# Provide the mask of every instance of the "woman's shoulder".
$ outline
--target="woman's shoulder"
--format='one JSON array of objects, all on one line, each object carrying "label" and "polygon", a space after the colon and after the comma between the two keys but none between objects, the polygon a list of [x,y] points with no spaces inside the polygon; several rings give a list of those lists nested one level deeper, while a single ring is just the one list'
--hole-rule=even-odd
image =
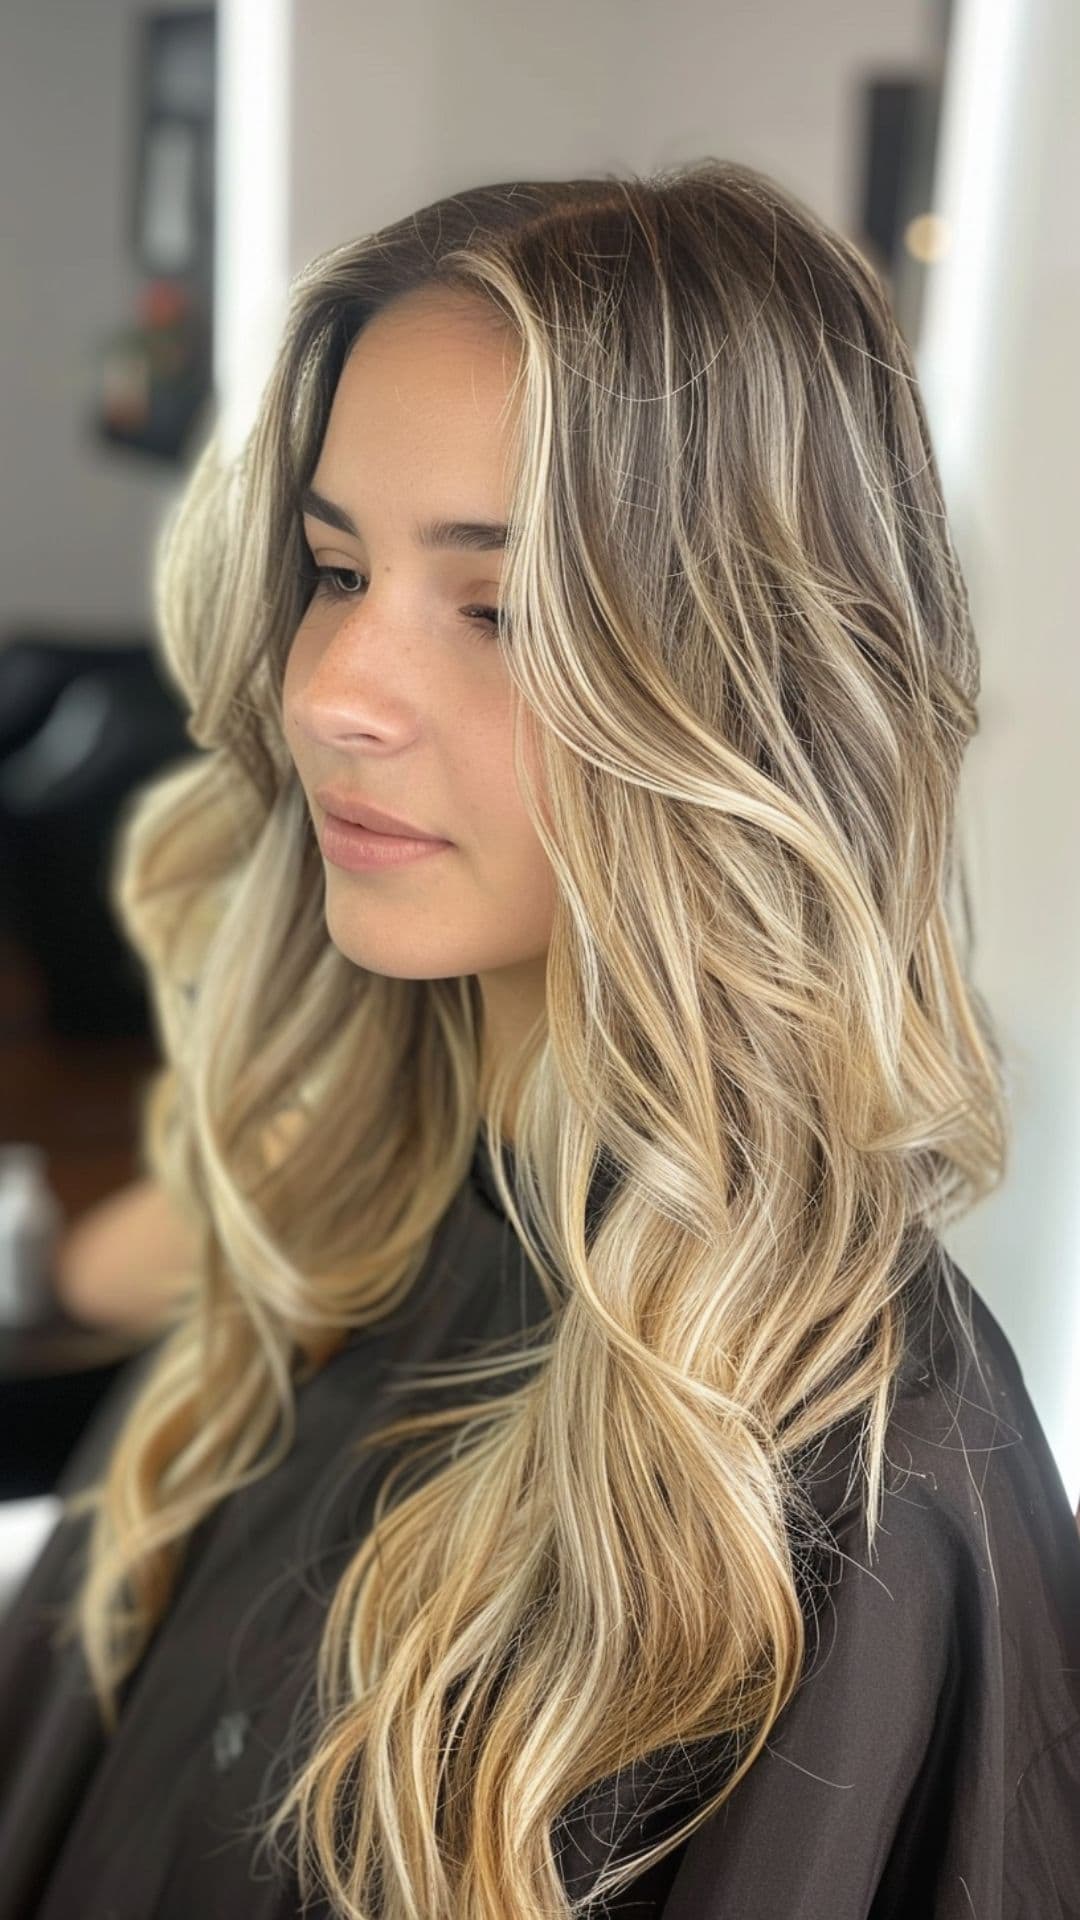
[{"label": "woman's shoulder", "polygon": [[1011,1342],[984,1297],[951,1256],[939,1248],[911,1313],[888,1431],[891,1501],[938,1516],[940,1534],[955,1539],[989,1580],[1002,1579],[1015,1588],[1025,1572],[1063,1573],[1066,1584],[1061,1593],[1080,1605],[1080,1535],[1061,1474]]},{"label": "woman's shoulder", "polygon": [[[885,1499],[940,1518],[942,1531],[967,1534],[973,1522],[982,1536],[991,1518],[1065,1521],[1071,1534],[1077,1531],[1061,1477],[1011,1342],[981,1293],[940,1245],[905,1292],[904,1346],[894,1379],[886,1437]],[[856,1521],[858,1504],[848,1482],[854,1449],[861,1443],[862,1415],[839,1421],[817,1444],[805,1480],[816,1510],[829,1521]]]},{"label": "woman's shoulder", "polygon": [[865,1920],[866,1913],[932,1915],[934,1920],[1064,1918],[1080,1866],[1080,1531],[1008,1338],[966,1274],[938,1260],[916,1287],[886,1435],[884,1492],[873,1552],[868,1554],[864,1504],[846,1498],[852,1461],[860,1459],[857,1419],[829,1431],[810,1492],[832,1535],[808,1618],[804,1671],[761,1756],[722,1809],[693,1835],[675,1880],[664,1920],[707,1920],[729,1913],[803,1913],[811,1920]]},{"label": "woman's shoulder", "polygon": [[885,1439],[884,1489],[872,1553],[868,1548],[864,1501],[845,1499],[856,1442],[849,1426],[823,1452],[810,1489],[814,1506],[830,1527],[833,1550],[827,1573],[830,1624],[823,1635],[849,1645],[876,1689],[937,1715],[944,1699],[974,1727],[992,1720],[1015,1779],[1042,1748],[1080,1728],[1080,1530],[1013,1347],[981,1293],[942,1249],[915,1297]]}]

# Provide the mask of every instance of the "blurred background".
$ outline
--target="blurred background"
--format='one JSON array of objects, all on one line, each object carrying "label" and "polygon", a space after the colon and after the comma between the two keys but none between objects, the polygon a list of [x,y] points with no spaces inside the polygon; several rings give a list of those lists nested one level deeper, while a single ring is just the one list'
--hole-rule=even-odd
[{"label": "blurred background", "polygon": [[990,1006],[1009,1056],[1014,1136],[1009,1180],[947,1243],[1012,1340],[1074,1508],[1080,1508],[1080,813],[1077,778],[1080,663],[1074,607],[1077,404],[1080,9],[1070,0],[546,0],[542,9],[477,0],[403,0],[385,10],[350,0],[234,0],[159,9],[125,0],[6,0],[0,18],[0,1004],[0,1592],[54,1517],[56,1477],[108,1384],[160,1330],[157,1316],[188,1253],[186,1234],[138,1171],[138,1106],[158,1059],[141,971],[114,924],[104,880],[117,813],[136,786],[194,749],[155,644],[151,575],[155,537],[211,417],[241,442],[280,334],[289,279],[314,253],[479,181],[651,168],[712,154],[761,166],[859,243],[883,274],[918,365],[983,653],[982,729],[968,756],[960,824],[971,883],[972,976]]}]

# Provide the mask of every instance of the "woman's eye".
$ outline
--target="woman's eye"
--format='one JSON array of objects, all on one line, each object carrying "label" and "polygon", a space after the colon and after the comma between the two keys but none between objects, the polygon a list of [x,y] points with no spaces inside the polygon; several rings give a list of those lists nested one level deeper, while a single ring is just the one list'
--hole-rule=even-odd
[{"label": "woman's eye", "polygon": [[354,583],[362,577],[353,569],[335,566],[323,567],[317,566],[313,568],[318,590],[326,590],[336,597],[352,597],[357,591],[356,585],[342,584],[351,579]]},{"label": "woman's eye", "polygon": [[[317,565],[308,558],[301,562],[301,573],[304,583],[312,590],[313,596],[339,600],[356,597],[365,578],[358,570],[343,566]],[[500,609],[493,606],[469,606],[461,610],[465,618],[475,624],[479,621],[488,624],[497,632],[508,633],[508,624]]]}]

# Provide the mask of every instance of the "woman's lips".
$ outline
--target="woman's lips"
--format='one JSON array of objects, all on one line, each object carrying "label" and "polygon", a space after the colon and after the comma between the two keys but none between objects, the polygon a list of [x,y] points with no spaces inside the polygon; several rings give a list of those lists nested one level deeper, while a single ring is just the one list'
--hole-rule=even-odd
[{"label": "woman's lips", "polygon": [[448,849],[452,843],[442,839],[422,839],[384,834],[338,817],[327,811],[323,816],[320,837],[321,848],[325,858],[333,864],[353,871],[376,870],[404,865]]}]

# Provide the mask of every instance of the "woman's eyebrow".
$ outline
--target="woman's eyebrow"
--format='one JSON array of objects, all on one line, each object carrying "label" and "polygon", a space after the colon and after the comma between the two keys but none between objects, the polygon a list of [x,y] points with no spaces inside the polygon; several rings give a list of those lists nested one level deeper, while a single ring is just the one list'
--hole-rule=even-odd
[{"label": "woman's eyebrow", "polygon": [[[413,536],[419,546],[433,551],[451,548],[472,551],[491,551],[505,549],[509,538],[509,525],[500,522],[436,520],[414,523]],[[301,506],[303,513],[353,537],[359,538],[359,531],[349,514],[309,485],[303,492]]]}]

